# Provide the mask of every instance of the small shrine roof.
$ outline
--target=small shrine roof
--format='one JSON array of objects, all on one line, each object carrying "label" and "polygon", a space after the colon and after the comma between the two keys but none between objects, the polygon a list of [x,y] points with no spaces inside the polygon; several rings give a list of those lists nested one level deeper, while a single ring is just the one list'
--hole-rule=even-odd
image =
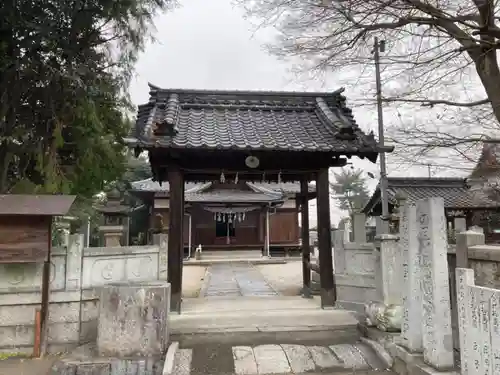
[{"label": "small shrine roof", "polygon": [[59,216],[66,215],[70,209],[76,197],[72,195],[33,195],[11,194],[4,195],[0,195],[0,215],[22,215],[45,216]]}]

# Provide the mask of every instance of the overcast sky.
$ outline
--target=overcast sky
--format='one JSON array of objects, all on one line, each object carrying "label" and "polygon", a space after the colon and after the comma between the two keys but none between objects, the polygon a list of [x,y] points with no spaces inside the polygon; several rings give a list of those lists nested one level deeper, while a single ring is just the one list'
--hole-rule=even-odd
[{"label": "overcast sky", "polygon": [[[300,81],[289,73],[290,66],[269,55],[261,46],[272,40],[271,32],[262,31],[255,35],[249,21],[244,19],[241,10],[232,6],[230,0],[180,0],[181,7],[160,16],[155,20],[157,30],[155,34],[156,42],[147,46],[146,50],[141,56],[137,65],[137,76],[132,82],[130,92],[136,105],[148,102],[148,82],[164,88],[221,89],[262,90],[323,90],[334,91],[348,78],[344,73],[341,78],[332,75],[325,79],[310,81]],[[367,131],[377,129],[377,119],[375,107],[367,106],[353,112],[360,127]],[[374,93],[357,87],[344,92],[350,102],[369,96],[373,97]],[[353,159],[354,165],[377,175],[378,165]],[[336,207],[335,202],[332,198],[332,224],[336,225],[343,214]],[[410,173],[407,168],[389,167],[390,175],[404,175]],[[412,168],[411,175],[427,175],[427,168]],[[315,203],[311,202],[311,226],[316,225]],[[374,188],[378,181],[369,178],[370,189]],[[387,114],[389,122],[394,112]]]}]

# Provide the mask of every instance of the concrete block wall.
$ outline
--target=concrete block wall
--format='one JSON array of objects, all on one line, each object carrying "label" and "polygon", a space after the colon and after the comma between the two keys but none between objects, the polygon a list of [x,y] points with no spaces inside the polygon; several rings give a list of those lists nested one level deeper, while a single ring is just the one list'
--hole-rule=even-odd
[{"label": "concrete block wall", "polygon": [[[165,275],[167,257],[166,240],[155,246],[145,246],[84,248],[82,235],[71,235],[67,247],[53,248],[51,254],[51,272],[48,345],[48,352],[58,352],[76,346],[80,343],[95,340],[97,332],[98,298],[100,286],[109,283],[127,281],[146,281],[164,279]],[[35,312],[41,305],[41,290],[42,264],[2,264],[0,268],[0,352],[17,353],[31,353],[33,348]]]}]

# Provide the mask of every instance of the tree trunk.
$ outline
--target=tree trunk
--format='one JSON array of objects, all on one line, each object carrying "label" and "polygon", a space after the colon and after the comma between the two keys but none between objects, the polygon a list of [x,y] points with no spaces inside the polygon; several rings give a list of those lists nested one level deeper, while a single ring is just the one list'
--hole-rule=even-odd
[{"label": "tree trunk", "polygon": [[476,62],[476,69],[478,73],[487,95],[491,102],[493,113],[500,125],[500,71],[495,49],[493,51],[487,53]]},{"label": "tree trunk", "polygon": [[11,160],[11,156],[8,151],[6,146],[5,145],[2,147],[0,147],[0,164],[1,162],[0,171],[0,194],[3,194],[8,192],[9,183],[8,178],[8,171],[10,167]]}]

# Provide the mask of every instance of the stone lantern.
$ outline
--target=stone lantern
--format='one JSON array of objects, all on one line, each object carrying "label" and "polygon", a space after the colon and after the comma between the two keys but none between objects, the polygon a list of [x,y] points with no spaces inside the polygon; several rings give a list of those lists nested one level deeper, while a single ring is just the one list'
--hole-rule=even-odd
[{"label": "stone lantern", "polygon": [[[109,247],[115,247],[123,245],[128,245],[129,215],[130,211],[130,207],[126,205],[122,204],[121,193],[115,188],[106,194],[107,200],[105,204],[95,208],[104,215],[104,223],[99,227],[99,231],[102,233],[104,240],[104,246]],[[122,237],[125,240],[122,242]]]}]

